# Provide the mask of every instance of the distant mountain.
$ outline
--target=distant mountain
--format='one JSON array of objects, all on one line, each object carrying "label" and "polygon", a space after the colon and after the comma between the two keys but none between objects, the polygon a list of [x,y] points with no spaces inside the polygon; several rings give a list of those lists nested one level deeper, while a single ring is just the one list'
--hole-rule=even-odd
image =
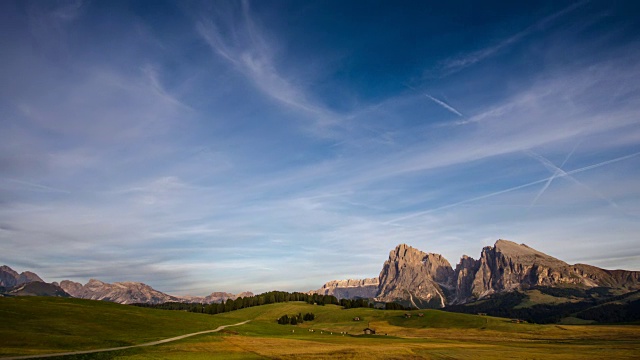
[{"label": "distant mountain", "polygon": [[214,292],[209,295],[204,297],[186,296],[180,297],[181,302],[200,303],[208,304],[215,303],[221,303],[225,302],[230,299],[233,300],[237,299],[239,297],[249,297],[255,295],[251,292],[243,292],[239,294],[235,294],[224,292]]},{"label": "distant mountain", "polygon": [[[603,299],[640,290],[640,271],[608,270],[589,265],[579,264],[572,265],[536,250],[526,245],[506,240],[498,240],[493,247],[484,247],[478,260],[464,255],[454,269],[446,259],[438,254],[426,253],[405,244],[398,245],[390,254],[379,275],[377,290],[371,285],[375,283],[370,280],[368,287],[358,286],[360,280],[348,280],[354,285],[351,292],[345,292],[341,289],[349,288],[338,281],[330,282],[315,292],[334,295],[338,293],[345,297],[359,297],[364,294],[378,301],[389,302],[397,302],[406,306],[422,308],[442,308],[453,305],[472,303],[479,300],[519,291],[523,292],[538,288],[546,288],[579,289],[583,291],[594,288],[595,294],[603,294]],[[612,291],[602,293],[599,288],[606,288]],[[552,299],[546,299],[552,301],[561,301]]]},{"label": "distant mountain", "polygon": [[44,282],[39,276],[34,273],[27,271],[23,272],[19,274],[11,268],[5,265],[0,266],[0,286],[7,288],[15,287],[16,286],[35,281]]},{"label": "distant mountain", "polygon": [[234,300],[239,297],[254,296],[249,292],[244,292],[237,295],[224,292],[214,292],[205,297],[189,296],[175,296],[164,293],[154,289],[148,285],[138,282],[124,282],[106,283],[92,278],[87,284],[83,285],[81,283],[65,280],[60,283],[60,287],[72,296],[78,298],[109,301],[124,304],[142,303],[149,304],[159,304],[167,302],[176,302],[207,303],[205,304],[225,302],[228,298]]},{"label": "distant mountain", "polygon": [[148,285],[138,282],[118,282],[110,284],[96,279],[92,279],[84,285],[80,283],[67,280],[60,282],[46,283],[35,273],[28,271],[18,273],[4,264],[0,269],[0,296],[57,296],[109,301],[124,304],[142,303],[151,304],[158,304],[168,302],[182,302],[203,303],[207,304],[224,302],[229,299],[234,300],[240,297],[254,296],[252,292],[243,292],[238,295],[224,292],[214,292],[205,297],[189,296],[173,296],[154,289]]},{"label": "distant mountain", "polygon": [[44,282],[39,276],[32,272],[26,271],[19,274],[10,267],[4,265],[0,267],[0,295],[5,296],[47,296],[70,297],[63,289],[56,285]]},{"label": "distant mountain", "polygon": [[367,279],[358,279],[336,280],[326,283],[318,290],[309,291],[308,294],[332,295],[339,299],[345,298],[349,299],[364,298],[372,298],[376,296],[378,292],[379,282],[379,278],[369,278]]},{"label": "distant mountain", "polygon": [[168,302],[181,302],[181,298],[169,295],[156,290],[145,284],[137,282],[118,282],[111,284],[94,279],[92,279],[84,285],[73,281],[65,280],[60,283],[60,287],[72,296],[78,298],[109,301],[124,304],[142,303],[157,304]]}]

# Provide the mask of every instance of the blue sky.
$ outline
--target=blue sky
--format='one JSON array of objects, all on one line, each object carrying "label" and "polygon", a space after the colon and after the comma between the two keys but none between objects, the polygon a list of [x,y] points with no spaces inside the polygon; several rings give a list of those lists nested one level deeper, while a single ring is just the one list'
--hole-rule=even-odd
[{"label": "blue sky", "polygon": [[477,258],[482,248],[502,238],[526,244],[570,263],[587,263],[606,268],[640,269],[640,26],[636,2],[458,2],[448,5],[435,2],[305,1],[208,2],[2,1],[0,7],[0,262],[21,271],[33,270],[49,281],[71,280],[141,281],[167,293],[201,295],[216,291],[310,290],[332,279],[376,277],[389,253],[399,242],[443,255],[454,265],[463,253]]}]

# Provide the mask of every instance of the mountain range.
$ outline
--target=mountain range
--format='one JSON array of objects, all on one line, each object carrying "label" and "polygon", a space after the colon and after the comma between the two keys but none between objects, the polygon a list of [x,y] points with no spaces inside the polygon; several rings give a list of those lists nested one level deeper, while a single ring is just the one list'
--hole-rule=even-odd
[{"label": "mountain range", "polygon": [[[572,289],[589,298],[574,298],[551,299],[555,301],[594,300],[596,295],[601,298],[610,298],[640,291],[640,271],[608,270],[585,264],[572,265],[525,245],[506,240],[498,240],[494,245],[483,248],[478,260],[464,255],[454,269],[441,254],[427,253],[402,243],[391,251],[377,278],[341,280],[330,281],[317,290],[308,292],[351,299],[360,298],[373,299],[379,302],[395,302],[408,307],[423,308],[448,308],[476,303],[481,300],[515,292],[540,291],[554,294],[549,289]],[[8,296],[27,295],[70,296],[79,298],[110,301],[125,304],[139,303],[158,304],[167,302],[218,303],[254,295],[249,292],[238,294],[214,292],[204,297],[168,295],[140,282],[116,282],[111,284],[93,279],[84,284],[66,280],[59,283],[46,283],[37,275],[31,272],[18,273],[7,266],[0,266],[0,295]],[[471,308],[458,308],[463,312]]]},{"label": "mountain range", "polygon": [[640,290],[640,271],[608,270],[585,264],[572,265],[536,250],[526,245],[506,240],[498,240],[493,247],[489,246],[482,249],[481,255],[477,260],[464,255],[454,269],[442,255],[424,252],[402,243],[390,252],[388,260],[384,263],[377,282],[377,290],[375,279],[333,281],[312,292],[340,297],[368,297],[383,302],[396,302],[409,306],[420,308],[443,308],[447,306],[471,303],[494,295],[543,287],[587,289],[594,288],[605,288],[615,290],[615,294],[622,294]]},{"label": "mountain range", "polygon": [[149,304],[159,304],[167,302],[182,302],[207,304],[224,302],[229,299],[234,300],[239,297],[254,296],[250,291],[237,294],[222,292],[214,292],[205,297],[187,296],[173,296],[154,289],[150,286],[139,282],[123,282],[107,283],[91,278],[86,284],[65,280],[59,282],[47,283],[34,273],[27,271],[19,274],[8,266],[0,266],[0,296],[56,296],[108,301],[124,304],[144,303]]}]

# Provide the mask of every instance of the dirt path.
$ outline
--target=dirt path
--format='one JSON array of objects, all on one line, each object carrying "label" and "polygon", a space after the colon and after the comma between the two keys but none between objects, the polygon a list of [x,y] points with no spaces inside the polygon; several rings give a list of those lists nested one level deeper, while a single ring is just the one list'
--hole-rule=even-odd
[{"label": "dirt path", "polygon": [[157,345],[175,341],[194,336],[204,334],[217,332],[228,327],[242,325],[247,323],[251,320],[246,320],[246,321],[234,324],[220,326],[216,329],[187,334],[175,337],[152,342],[135,345],[119,347],[102,349],[79,351],[61,353],[45,354],[21,356],[7,357],[0,358],[0,360],[10,360],[31,359],[51,357],[71,355],[88,354],[93,353],[113,351],[129,349],[139,347],[144,347]]}]

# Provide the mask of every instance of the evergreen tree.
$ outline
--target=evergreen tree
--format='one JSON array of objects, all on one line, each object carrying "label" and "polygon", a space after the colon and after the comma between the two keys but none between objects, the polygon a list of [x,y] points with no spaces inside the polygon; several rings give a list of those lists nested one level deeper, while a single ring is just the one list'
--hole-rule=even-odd
[{"label": "evergreen tree", "polygon": [[225,312],[228,312],[233,310],[234,308],[234,301],[231,299],[227,299],[226,303],[225,304]]}]

